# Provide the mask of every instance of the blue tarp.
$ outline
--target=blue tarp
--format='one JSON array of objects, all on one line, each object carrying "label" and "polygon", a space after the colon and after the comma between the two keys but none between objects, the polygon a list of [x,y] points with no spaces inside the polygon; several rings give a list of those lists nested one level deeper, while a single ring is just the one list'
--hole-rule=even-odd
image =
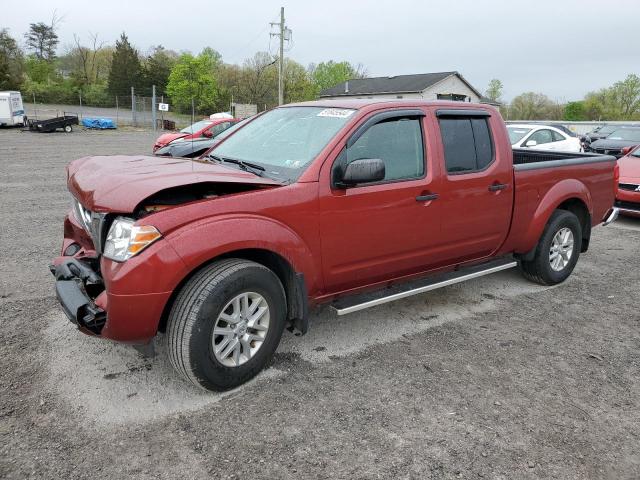
[{"label": "blue tarp", "polygon": [[112,119],[104,118],[82,118],[82,124],[85,128],[94,129],[115,129],[116,126]]}]

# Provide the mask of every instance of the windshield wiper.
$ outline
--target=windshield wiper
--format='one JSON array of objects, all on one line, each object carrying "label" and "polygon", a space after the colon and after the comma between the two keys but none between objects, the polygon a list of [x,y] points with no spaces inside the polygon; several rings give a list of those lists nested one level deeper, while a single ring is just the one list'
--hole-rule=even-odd
[{"label": "windshield wiper", "polygon": [[249,171],[250,168],[256,170],[251,172],[258,176],[263,176],[262,172],[266,171],[264,167],[258,164],[253,163],[241,160],[213,155],[209,155],[209,157],[220,162],[223,162],[235,164],[241,167],[244,171]]}]

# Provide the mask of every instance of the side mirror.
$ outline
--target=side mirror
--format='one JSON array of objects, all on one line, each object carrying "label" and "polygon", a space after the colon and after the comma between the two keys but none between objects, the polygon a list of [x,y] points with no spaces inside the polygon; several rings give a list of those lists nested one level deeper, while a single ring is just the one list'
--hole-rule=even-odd
[{"label": "side mirror", "polygon": [[621,156],[625,156],[629,154],[635,147],[636,146],[628,146],[630,147],[625,147],[621,149]]},{"label": "side mirror", "polygon": [[209,130],[207,130],[202,133],[202,136],[207,138],[211,138],[213,137],[213,133]]},{"label": "side mirror", "polygon": [[527,147],[532,147],[537,146],[537,141],[533,140],[528,140],[525,145]]},{"label": "side mirror", "polygon": [[341,179],[336,182],[337,185],[346,187],[352,185],[381,181],[385,179],[385,165],[382,159],[358,159],[348,164]]}]

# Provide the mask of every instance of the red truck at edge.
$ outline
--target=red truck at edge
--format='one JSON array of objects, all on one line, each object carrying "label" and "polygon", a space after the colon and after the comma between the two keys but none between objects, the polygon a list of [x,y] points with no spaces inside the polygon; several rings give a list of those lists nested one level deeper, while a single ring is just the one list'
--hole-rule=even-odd
[{"label": "red truck at edge", "polygon": [[310,102],[283,106],[256,117],[199,160],[138,156],[86,157],[68,165],[68,187],[73,197],[73,208],[65,219],[62,252],[52,263],[58,298],[66,314],[83,332],[121,342],[145,344],[164,331],[174,369],[195,384],[211,390],[229,389],[257,375],[275,351],[285,328],[305,334],[311,306],[330,302],[340,315],[516,266],[532,281],[547,285],[560,283],[570,275],[581,253],[587,252],[592,226],[612,221],[617,211],[612,209],[617,185],[615,157],[600,155],[511,149],[507,131],[498,111],[492,106],[454,102],[348,100]]}]

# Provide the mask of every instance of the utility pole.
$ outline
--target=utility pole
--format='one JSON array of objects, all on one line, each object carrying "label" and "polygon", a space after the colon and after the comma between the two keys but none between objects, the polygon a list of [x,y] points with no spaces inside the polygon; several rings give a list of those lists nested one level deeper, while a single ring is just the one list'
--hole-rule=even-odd
[{"label": "utility pole", "polygon": [[156,105],[156,86],[152,84],[152,100],[151,104],[152,116],[153,129],[155,132],[157,128]]},{"label": "utility pole", "polygon": [[136,117],[136,107],[135,94],[135,90],[133,86],[131,88],[131,94],[132,114],[132,122],[133,126],[137,126]]},{"label": "utility pole", "polygon": [[274,36],[279,37],[279,51],[278,74],[278,101],[281,106],[284,102],[284,97],[283,93],[284,81],[283,75],[284,71],[284,42],[289,40],[291,35],[291,30],[286,27],[284,13],[284,7],[281,7],[280,14],[280,22],[271,22],[270,25],[279,27],[277,33],[270,33],[270,36]]}]

